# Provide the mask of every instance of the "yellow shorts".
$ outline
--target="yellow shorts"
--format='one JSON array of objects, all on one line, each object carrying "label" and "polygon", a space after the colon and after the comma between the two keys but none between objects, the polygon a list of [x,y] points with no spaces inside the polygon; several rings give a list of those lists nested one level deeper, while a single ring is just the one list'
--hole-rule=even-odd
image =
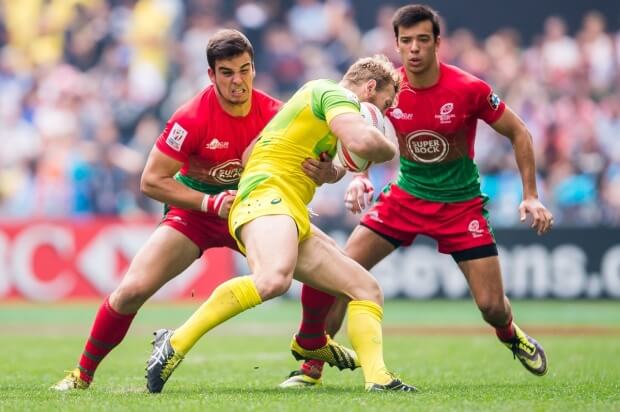
[{"label": "yellow shorts", "polygon": [[234,202],[229,215],[228,222],[230,233],[237,243],[241,252],[245,255],[246,251],[239,237],[238,233],[240,228],[251,221],[262,216],[275,215],[286,215],[291,217],[295,221],[298,232],[298,244],[311,236],[311,227],[308,209],[304,203],[286,196],[277,187],[267,184],[262,184],[253,190],[243,199],[237,197]]}]

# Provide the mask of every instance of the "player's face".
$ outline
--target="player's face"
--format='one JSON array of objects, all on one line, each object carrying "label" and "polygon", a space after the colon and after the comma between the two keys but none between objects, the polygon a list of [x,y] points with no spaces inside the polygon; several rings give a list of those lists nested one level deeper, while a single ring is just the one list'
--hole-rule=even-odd
[{"label": "player's face", "polygon": [[378,107],[381,111],[383,113],[393,105],[395,97],[395,89],[393,85],[389,84],[381,90],[375,90],[375,93],[371,96],[366,100]]},{"label": "player's face", "polygon": [[245,52],[229,59],[223,59],[215,61],[215,70],[209,69],[209,77],[223,100],[230,105],[242,105],[249,101],[252,90],[255,73],[252,60],[249,53]]},{"label": "player's face", "polygon": [[397,40],[397,50],[400,54],[403,65],[409,73],[417,74],[421,74],[425,72],[430,68],[436,65],[437,57],[437,50],[440,42],[440,38],[435,39],[433,33],[433,27],[431,21],[426,20],[409,27],[399,27],[399,34]]}]

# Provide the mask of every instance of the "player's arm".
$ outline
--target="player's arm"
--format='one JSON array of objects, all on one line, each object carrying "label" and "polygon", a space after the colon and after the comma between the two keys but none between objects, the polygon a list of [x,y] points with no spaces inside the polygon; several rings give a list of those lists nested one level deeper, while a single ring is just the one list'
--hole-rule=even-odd
[{"label": "player's arm", "polygon": [[201,211],[225,217],[232,201],[233,196],[227,192],[223,192],[217,195],[206,195],[201,192],[190,188],[175,180],[174,176],[181,168],[183,163],[163,153],[154,145],[147,160],[146,165],[142,174],[140,186],[142,192],[147,196],[164,203],[181,208]]},{"label": "player's arm", "polygon": [[381,163],[392,159],[396,153],[396,145],[388,140],[378,129],[366,123],[358,112],[345,112],[334,117],[329,123],[329,127],[334,135],[350,150],[363,158],[376,163]]},{"label": "player's arm", "polygon": [[515,153],[515,157],[521,177],[523,188],[523,201],[519,208],[521,221],[524,221],[527,213],[531,213],[533,217],[532,227],[536,229],[539,235],[548,231],[553,224],[553,216],[538,199],[538,193],[536,183],[536,173],[534,153],[531,134],[523,121],[507,106],[504,111],[497,121],[490,125],[494,130],[508,138],[511,142]]},{"label": "player's arm", "polygon": [[203,194],[182,184],[174,179],[175,174],[181,169],[183,163],[176,160],[163,153],[155,146],[152,149],[148,157],[141,179],[141,191],[147,196],[159,201],[170,205],[187,209],[197,210],[201,210]]}]

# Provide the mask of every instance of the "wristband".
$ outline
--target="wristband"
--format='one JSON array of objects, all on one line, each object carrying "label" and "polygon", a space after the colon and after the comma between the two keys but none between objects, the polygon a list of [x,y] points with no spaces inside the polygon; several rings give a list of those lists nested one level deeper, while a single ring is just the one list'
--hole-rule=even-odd
[{"label": "wristband", "polygon": [[231,195],[230,191],[225,191],[215,195],[204,194],[201,204],[200,211],[207,213],[217,215],[219,216],[225,197]]}]

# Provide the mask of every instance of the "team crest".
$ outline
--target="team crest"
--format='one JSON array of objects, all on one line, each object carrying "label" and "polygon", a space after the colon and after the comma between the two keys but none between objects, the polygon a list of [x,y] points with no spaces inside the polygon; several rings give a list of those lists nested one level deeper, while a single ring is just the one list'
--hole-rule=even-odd
[{"label": "team crest", "polygon": [[478,220],[475,219],[470,222],[468,226],[468,230],[474,239],[483,236],[484,232],[480,227],[480,224]]},{"label": "team crest", "polygon": [[435,118],[438,119],[441,124],[447,124],[452,123],[452,119],[457,116],[456,115],[452,113],[454,109],[454,103],[450,102],[449,102],[442,105],[439,111],[439,114],[435,115]]},{"label": "team crest", "polygon": [[493,92],[492,91],[488,97],[488,100],[489,104],[493,110],[497,110],[499,106],[501,101],[497,94],[496,94]]}]

